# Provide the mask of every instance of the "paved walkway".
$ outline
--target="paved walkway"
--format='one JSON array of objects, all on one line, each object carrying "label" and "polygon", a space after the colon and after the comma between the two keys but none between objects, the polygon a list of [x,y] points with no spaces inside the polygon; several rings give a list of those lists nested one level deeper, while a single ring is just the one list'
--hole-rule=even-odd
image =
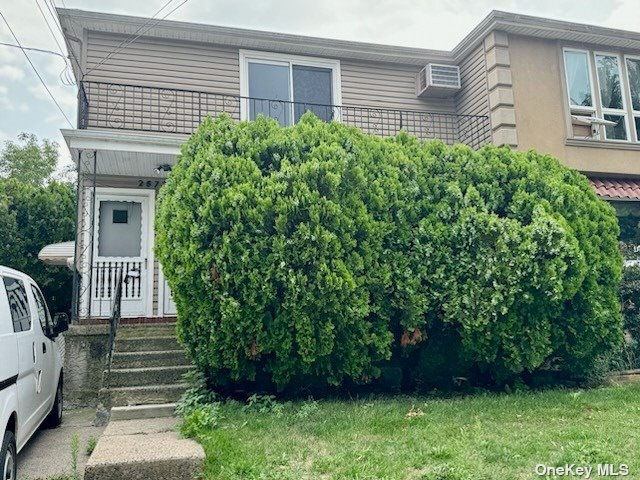
[{"label": "paved walkway", "polygon": [[56,429],[40,429],[31,439],[18,456],[18,479],[23,480],[45,479],[58,475],[71,473],[71,443],[73,435],[77,433],[79,440],[78,463],[78,471],[82,477],[88,457],[86,452],[88,440],[93,437],[97,440],[102,434],[104,427],[93,427],[92,423],[95,413],[95,408],[74,410],[64,412],[62,425]]}]

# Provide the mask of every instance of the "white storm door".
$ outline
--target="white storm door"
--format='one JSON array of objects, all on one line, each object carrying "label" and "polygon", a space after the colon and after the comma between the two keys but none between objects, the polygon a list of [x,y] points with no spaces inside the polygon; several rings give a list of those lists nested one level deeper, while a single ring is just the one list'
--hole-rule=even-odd
[{"label": "white storm door", "polygon": [[115,302],[119,273],[122,272],[121,317],[146,316],[149,299],[148,284],[152,279],[149,273],[150,217],[150,199],[148,191],[138,195],[133,192],[120,195],[114,194],[96,194],[96,201],[93,268],[91,285],[92,307],[91,316],[106,317],[111,316]]}]

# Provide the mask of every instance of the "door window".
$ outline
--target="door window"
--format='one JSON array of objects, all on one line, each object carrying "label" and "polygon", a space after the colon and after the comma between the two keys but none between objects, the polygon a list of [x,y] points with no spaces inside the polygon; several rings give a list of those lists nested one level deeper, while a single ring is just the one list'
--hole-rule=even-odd
[{"label": "door window", "polygon": [[98,253],[99,257],[141,257],[142,211],[141,202],[109,201],[100,201],[99,210]]},{"label": "door window", "polygon": [[24,283],[20,280],[9,277],[4,277],[3,281],[6,291],[12,319],[14,332],[17,333],[31,330],[31,313],[27,295]]},{"label": "door window", "polygon": [[52,330],[52,323],[50,315],[45,301],[41,293],[38,288],[31,284],[32,291],[35,299],[37,310],[38,316],[42,329],[45,334],[49,334]]}]

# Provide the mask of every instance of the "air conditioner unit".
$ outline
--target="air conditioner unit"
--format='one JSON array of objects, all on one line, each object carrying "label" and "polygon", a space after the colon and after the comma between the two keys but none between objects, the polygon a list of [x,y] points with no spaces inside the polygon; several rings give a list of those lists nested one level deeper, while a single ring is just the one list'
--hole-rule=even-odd
[{"label": "air conditioner unit", "polygon": [[420,97],[445,97],[453,95],[461,88],[459,67],[454,65],[432,64],[428,64],[418,73],[417,84],[417,95]]}]

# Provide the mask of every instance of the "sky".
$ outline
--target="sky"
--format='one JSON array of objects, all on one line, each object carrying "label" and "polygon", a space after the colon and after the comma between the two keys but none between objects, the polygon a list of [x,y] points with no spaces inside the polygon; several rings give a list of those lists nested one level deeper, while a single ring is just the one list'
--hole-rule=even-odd
[{"label": "sky", "polygon": [[[171,15],[169,19],[351,40],[434,49],[450,50],[493,9],[630,30],[640,31],[639,0],[444,0],[189,0]],[[47,138],[58,142],[61,156],[60,169],[70,163],[70,157],[59,129],[71,127],[49,96],[19,49],[0,45],[0,142],[15,139],[20,132],[34,133],[40,138]],[[54,36],[64,49],[64,43],[44,0],[0,0],[0,9],[23,46],[58,51]],[[63,83],[65,62],[62,58],[49,54],[28,52],[37,70],[75,128],[76,114],[76,86]],[[57,6],[150,17],[168,0],[48,0]],[[15,43],[6,25],[0,18],[0,42]],[[160,16],[179,4],[184,0],[173,0]],[[42,9],[53,31],[48,28],[38,6]]]}]

